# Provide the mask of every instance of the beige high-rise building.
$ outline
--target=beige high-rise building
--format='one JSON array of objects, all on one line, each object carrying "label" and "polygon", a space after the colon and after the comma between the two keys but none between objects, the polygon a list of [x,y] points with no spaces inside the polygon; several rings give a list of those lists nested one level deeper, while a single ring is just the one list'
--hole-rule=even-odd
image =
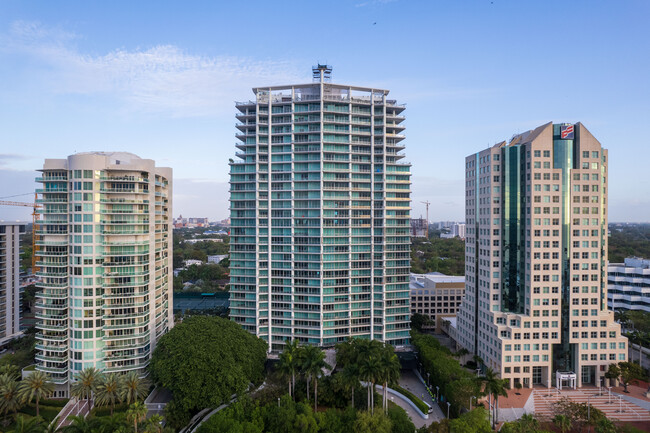
[{"label": "beige high-rise building", "polygon": [[58,386],[56,396],[67,395],[69,382],[76,373],[87,367],[94,367],[106,372],[142,371],[148,364],[157,340],[173,326],[172,291],[172,169],[155,166],[154,161],[123,152],[92,152],[72,155],[65,159],[46,159],[38,181],[44,186],[38,190],[41,218],[36,245],[42,292],[37,294],[37,369],[48,372]]},{"label": "beige high-rise building", "polygon": [[20,334],[20,304],[21,292],[19,280],[20,258],[20,234],[25,232],[25,225],[20,223],[0,222],[0,347]]},{"label": "beige high-rise building", "polygon": [[460,345],[479,355],[487,365],[513,384],[555,386],[558,370],[565,377],[575,379],[577,386],[589,384],[599,385],[608,365],[627,360],[627,339],[620,334],[620,328],[607,308],[607,152],[582,124],[547,124],[517,135],[508,142],[503,142],[466,158],[466,292],[457,320],[457,340]]}]

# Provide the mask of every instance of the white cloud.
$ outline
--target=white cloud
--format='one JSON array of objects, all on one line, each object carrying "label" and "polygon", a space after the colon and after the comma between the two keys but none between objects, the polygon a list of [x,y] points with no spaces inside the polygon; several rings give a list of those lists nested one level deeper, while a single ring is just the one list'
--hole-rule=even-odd
[{"label": "white cloud", "polygon": [[167,114],[176,117],[212,116],[231,112],[234,100],[244,95],[253,95],[250,91],[251,85],[263,85],[267,83],[294,81],[307,81],[296,65],[290,61],[257,61],[246,58],[227,56],[212,57],[189,53],[173,45],[162,45],[136,50],[118,49],[104,54],[94,55],[83,53],[74,45],[76,35],[57,29],[47,29],[36,23],[26,22],[14,22],[7,36],[0,38],[0,45],[4,45],[3,52],[29,55],[43,66],[41,83],[53,94],[100,95],[118,99],[127,110]]}]

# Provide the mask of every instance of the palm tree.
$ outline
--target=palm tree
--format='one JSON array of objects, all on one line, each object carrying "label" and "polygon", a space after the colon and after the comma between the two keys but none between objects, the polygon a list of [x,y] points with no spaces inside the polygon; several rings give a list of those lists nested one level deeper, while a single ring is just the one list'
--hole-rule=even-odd
[{"label": "palm tree", "polygon": [[110,373],[104,377],[97,387],[96,398],[97,404],[101,406],[110,405],[110,414],[113,415],[114,409],[116,402],[121,402],[120,392],[122,389],[122,382],[119,376],[114,373]]},{"label": "palm tree", "polygon": [[49,397],[54,391],[54,384],[49,380],[49,376],[44,372],[36,370],[20,382],[18,389],[18,396],[22,401],[24,403],[30,403],[35,397],[36,403],[36,417],[40,416],[39,405],[41,399]]},{"label": "palm tree", "polygon": [[15,426],[13,430],[9,431],[9,433],[42,433],[43,429],[42,420],[39,416],[29,419],[22,415],[21,415],[16,418]]},{"label": "palm tree", "polygon": [[96,391],[98,386],[101,381],[102,376],[100,371],[93,367],[88,367],[79,372],[75,377],[76,381],[72,384],[70,392],[74,396],[81,400],[85,398],[89,400]]},{"label": "palm tree", "polygon": [[345,389],[351,389],[351,405],[354,409],[354,395],[355,389],[359,383],[359,370],[356,364],[349,364],[342,370],[341,375]]},{"label": "palm tree", "polygon": [[368,394],[368,411],[374,412],[374,388],[381,366],[379,358],[373,354],[367,358],[361,359],[359,369],[360,374],[362,379],[367,382]]},{"label": "palm tree", "polygon": [[314,382],[314,394],[315,398],[314,407],[315,412],[317,409],[317,391],[318,379],[322,374],[324,368],[330,368],[332,367],[325,362],[325,352],[316,346],[306,346],[303,350],[303,366],[304,372],[309,376],[308,382],[313,376]]},{"label": "palm tree", "polygon": [[130,426],[126,423],[126,417],[124,413],[118,413],[113,415],[101,418],[102,428],[107,432],[117,432],[121,431],[130,430]]},{"label": "palm tree", "polygon": [[150,383],[148,379],[140,377],[137,372],[131,371],[125,375],[122,381],[122,385],[120,395],[121,400],[129,404],[134,403],[139,400],[144,400],[148,394]]},{"label": "palm tree", "polygon": [[65,426],[61,431],[63,433],[93,433],[100,427],[100,423],[97,418],[91,417],[86,418],[82,416],[70,415],[67,419],[71,421],[69,425]]},{"label": "palm tree", "polygon": [[10,411],[14,412],[14,416],[22,405],[20,399],[18,396],[18,382],[11,376],[7,374],[2,374],[0,377],[0,411],[4,414],[5,418]]},{"label": "palm tree", "polygon": [[146,418],[147,412],[147,407],[142,403],[137,401],[130,405],[126,415],[128,421],[133,422],[134,428],[134,432],[137,433],[137,427],[139,422]]},{"label": "palm tree", "polygon": [[562,433],[564,433],[568,432],[571,428],[572,423],[570,418],[569,417],[565,415],[559,414],[560,415],[556,415],[553,419],[553,423],[560,429]]},{"label": "palm tree", "polygon": [[279,367],[289,378],[289,393],[290,397],[293,397],[295,385],[296,370],[298,369],[300,361],[300,355],[301,349],[298,344],[298,340],[289,341],[288,338],[285,343],[285,347],[283,351],[280,355],[280,362]]},{"label": "palm tree", "polygon": [[147,426],[145,431],[148,433],[162,433],[164,429],[162,424],[163,420],[164,420],[162,416],[156,414],[152,416],[147,420]]},{"label": "palm tree", "polygon": [[485,384],[485,392],[494,398],[493,411],[493,428],[494,428],[498,419],[498,397],[501,396],[507,397],[507,389],[509,389],[509,381],[506,379],[502,379],[489,367],[485,369],[485,373],[482,379]]},{"label": "palm tree", "polygon": [[388,385],[394,383],[399,379],[401,367],[398,357],[393,351],[392,346],[384,346],[380,360],[380,368],[379,377],[381,378],[383,385],[383,407],[386,414],[388,410],[387,391]]}]

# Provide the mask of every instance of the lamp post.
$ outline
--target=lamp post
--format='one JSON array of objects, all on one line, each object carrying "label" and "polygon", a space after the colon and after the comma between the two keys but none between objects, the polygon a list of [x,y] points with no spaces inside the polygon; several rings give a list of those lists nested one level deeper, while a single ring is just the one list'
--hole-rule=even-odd
[{"label": "lamp post", "polygon": [[447,402],[448,409],[447,414],[447,418],[449,418],[450,412],[450,402]]},{"label": "lamp post", "polygon": [[427,372],[427,386],[430,387],[430,374],[431,373]]},{"label": "lamp post", "polygon": [[280,407],[280,397],[278,397],[277,401],[278,399],[278,407]]},{"label": "lamp post", "polygon": [[439,402],[439,386],[436,386],[436,402]]},{"label": "lamp post", "polygon": [[588,420],[589,432],[591,431],[590,418],[590,399],[591,395],[588,395],[588,399],[587,403],[588,409]]},{"label": "lamp post", "polygon": [[470,399],[469,409],[471,412],[472,408],[472,400],[474,400],[478,398],[475,396],[471,396]]}]

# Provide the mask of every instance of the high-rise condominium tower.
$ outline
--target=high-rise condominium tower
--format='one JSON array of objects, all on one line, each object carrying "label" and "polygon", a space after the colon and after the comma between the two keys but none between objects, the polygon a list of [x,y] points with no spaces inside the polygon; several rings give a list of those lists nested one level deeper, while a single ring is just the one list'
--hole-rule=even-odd
[{"label": "high-rise condominium tower", "polygon": [[94,367],[105,372],[141,371],[147,365],[158,338],[173,326],[171,277],[172,257],[171,209],[172,201],[172,172],[170,168],[155,167],[154,161],[121,152],[77,153],[65,159],[46,159],[38,182],[44,185],[39,190],[42,216],[36,244],[42,292],[37,294],[37,368],[50,374],[58,386],[57,393],[66,394],[68,381],[83,368]]},{"label": "high-rise condominium tower", "polygon": [[556,124],[548,123],[466,158],[466,296],[458,316],[458,338],[460,344],[481,357],[486,365],[514,383],[556,386],[557,370],[567,379],[575,379],[577,385],[599,384],[609,364],[626,360],[627,343],[607,306],[607,152],[582,124]]},{"label": "high-rise condominium tower", "polygon": [[381,340],[397,346],[409,341],[410,164],[401,162],[403,106],[387,98],[389,91],[329,83],[331,68],[319,65],[313,69],[314,83],[254,88],[255,100],[237,104],[239,161],[231,163],[231,305],[232,319],[268,342],[272,351],[280,351],[286,339],[296,339],[303,343],[330,346],[351,337]]},{"label": "high-rise condominium tower", "polygon": [[20,257],[20,234],[25,232],[25,224],[0,222],[0,347],[20,334],[20,288],[19,279]]}]

